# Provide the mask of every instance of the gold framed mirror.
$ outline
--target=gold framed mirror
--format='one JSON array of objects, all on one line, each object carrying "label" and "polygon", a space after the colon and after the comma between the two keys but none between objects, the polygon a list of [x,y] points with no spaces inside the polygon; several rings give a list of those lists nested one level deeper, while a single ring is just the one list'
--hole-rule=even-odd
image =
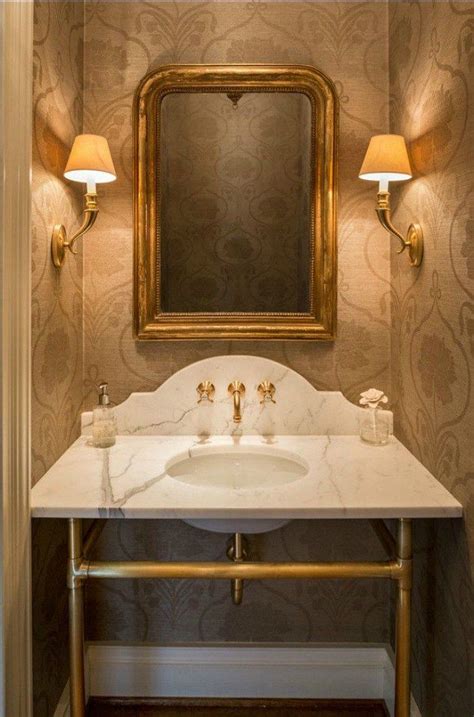
[{"label": "gold framed mirror", "polygon": [[294,339],[333,340],[336,332],[336,193],[337,105],[333,83],[315,68],[302,66],[227,65],[178,65],[161,67],[145,77],[136,91],[134,106],[135,167],[134,216],[135,334],[138,340],[215,339]]}]

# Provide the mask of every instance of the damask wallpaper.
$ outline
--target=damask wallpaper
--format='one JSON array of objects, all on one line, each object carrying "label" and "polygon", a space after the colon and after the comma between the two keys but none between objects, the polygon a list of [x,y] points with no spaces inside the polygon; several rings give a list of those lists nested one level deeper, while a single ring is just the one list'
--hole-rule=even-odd
[{"label": "damask wallpaper", "polygon": [[390,101],[392,130],[404,134],[409,143],[415,179],[402,187],[398,198],[396,220],[402,227],[415,219],[421,222],[425,235],[426,249],[422,269],[414,274],[400,258],[392,256],[392,389],[395,400],[396,431],[407,446],[464,505],[465,520],[416,524],[414,655],[416,695],[425,715],[453,715],[467,717],[474,713],[472,689],[474,657],[474,596],[471,571],[474,554],[474,395],[472,391],[474,369],[474,4],[462,2],[430,3],[395,3],[390,6]]},{"label": "damask wallpaper", "polygon": [[[35,481],[76,436],[78,411],[93,406],[97,382],[105,378],[117,403],[132,391],[151,390],[182,366],[204,357],[224,353],[254,353],[286,363],[321,389],[341,389],[351,401],[370,384],[384,389],[393,400],[400,437],[467,507],[472,503],[472,412],[471,379],[473,326],[472,279],[472,173],[468,161],[472,140],[473,6],[463,2],[403,3],[372,2],[282,3],[54,2],[36,2],[35,69],[33,332],[33,440]],[[334,344],[265,342],[134,342],[132,335],[132,96],[139,81],[151,68],[170,63],[229,62],[306,63],[324,70],[335,82],[340,103],[338,337]],[[228,586],[191,582],[97,583],[89,589],[87,611],[91,639],[158,640],[164,642],[223,640],[388,640],[390,624],[383,583],[331,582],[309,585],[256,583],[249,587],[239,610],[230,605]],[[463,528],[456,522],[437,527],[428,522],[417,527],[417,575],[414,624],[416,693],[427,715],[465,717],[472,715],[470,687],[472,591],[468,555],[474,544],[472,514]],[[408,270],[404,257],[390,256],[390,240],[375,220],[375,186],[356,179],[369,136],[391,130],[403,132],[410,141],[417,177],[402,189],[396,220],[403,225],[413,214],[425,225],[426,260],[419,273]],[[52,584],[65,544],[61,525],[54,520],[35,527],[34,542],[39,568],[35,581],[36,715],[51,715],[62,687],[65,605],[59,582]],[[58,278],[49,261],[50,226],[60,218],[71,227],[79,218],[81,190],[68,187],[60,176],[74,135],[81,130],[107,135],[118,173],[118,182],[100,187],[100,218],[84,241],[83,257],[70,258]],[[179,522],[110,522],[102,535],[97,554],[113,557],[138,557],[150,550],[156,555],[210,559],[224,556],[222,537],[195,530]],[[367,526],[334,522],[321,528],[303,520],[250,542],[255,556],[289,559],[376,556],[377,547]]]},{"label": "damask wallpaper", "polygon": [[67,262],[61,272],[56,271],[50,259],[50,242],[52,226],[60,221],[70,228],[75,228],[82,209],[81,194],[62,176],[73,139],[82,129],[83,120],[82,89],[82,9],[79,4],[68,2],[35,2],[34,49],[34,121],[32,191],[33,196],[32,275],[33,423],[32,429],[33,459],[33,483],[37,481],[77,435],[83,392],[82,386],[83,362],[82,348],[83,290],[82,254]]},{"label": "damask wallpaper", "polygon": [[[73,228],[76,224],[81,210],[81,196],[62,177],[69,150],[75,135],[82,130],[82,62],[83,8],[78,2],[34,2],[34,60],[32,165],[32,481],[36,482],[77,436],[83,395],[83,355],[82,351],[83,291],[82,253],[68,261],[60,274],[55,270],[50,259],[50,238],[53,225],[60,221]],[[35,521],[33,527],[33,648],[35,716],[51,717],[67,677],[67,599],[64,577],[57,568],[66,560],[66,527],[57,521]]]},{"label": "damask wallpaper", "polygon": [[160,170],[161,301],[163,310],[169,312],[306,312],[310,311],[309,282],[311,231],[312,104],[306,94],[282,92],[245,93],[235,104],[225,93],[178,93],[166,95],[161,105]]},{"label": "damask wallpaper", "polygon": [[[369,135],[388,129],[387,12],[386,3],[301,3],[219,2],[213,3],[87,2],[85,15],[84,68],[84,130],[107,135],[118,173],[117,182],[103,186],[100,223],[84,244],[84,326],[86,407],[92,406],[97,379],[107,379],[114,400],[120,402],[133,390],[151,390],[177,370],[192,361],[223,353],[256,353],[288,364],[320,388],[339,388],[352,400],[370,384],[379,385],[390,394],[390,301],[388,244],[374,217],[372,187],[356,178]],[[338,340],[333,344],[262,342],[135,342],[132,335],[132,189],[133,157],[131,116],[133,95],[141,78],[152,69],[167,63],[213,63],[304,63],[318,67],[335,82],[340,101],[339,290]]]}]

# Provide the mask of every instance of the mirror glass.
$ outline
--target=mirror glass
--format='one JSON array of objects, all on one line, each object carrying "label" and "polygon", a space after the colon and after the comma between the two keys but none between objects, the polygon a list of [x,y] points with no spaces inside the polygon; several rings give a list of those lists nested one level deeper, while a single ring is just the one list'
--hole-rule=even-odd
[{"label": "mirror glass", "polygon": [[160,150],[157,187],[159,198],[158,214],[160,290],[161,311],[169,313],[295,313],[310,312],[313,178],[315,173],[312,145],[312,105],[306,93],[294,91],[198,92],[169,92],[162,98],[157,130]]}]

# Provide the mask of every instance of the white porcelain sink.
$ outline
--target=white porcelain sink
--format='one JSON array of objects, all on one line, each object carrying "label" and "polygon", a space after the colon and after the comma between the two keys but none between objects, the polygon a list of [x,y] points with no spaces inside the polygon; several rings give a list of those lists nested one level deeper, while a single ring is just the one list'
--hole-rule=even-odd
[{"label": "white porcelain sink", "polygon": [[[175,456],[166,464],[166,471],[169,476],[178,481],[196,487],[226,490],[250,491],[259,489],[276,487],[299,480],[308,473],[308,464],[292,452],[274,448],[270,446],[236,446],[210,446],[194,449],[191,454],[187,453]],[[189,519],[185,521],[190,525],[215,532],[232,533],[236,532],[247,533],[258,533],[267,532],[280,527],[290,521],[279,519],[242,519]]]},{"label": "white porcelain sink", "polygon": [[274,487],[296,481],[308,473],[308,465],[294,453],[269,446],[249,446],[235,445],[233,446],[208,446],[195,449],[190,453],[183,453],[172,458],[166,465],[166,473],[176,480],[194,486],[225,489],[252,490],[269,487]]}]

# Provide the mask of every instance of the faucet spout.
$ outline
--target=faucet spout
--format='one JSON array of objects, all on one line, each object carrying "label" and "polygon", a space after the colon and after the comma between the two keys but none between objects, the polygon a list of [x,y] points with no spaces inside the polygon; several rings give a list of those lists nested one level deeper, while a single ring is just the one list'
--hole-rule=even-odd
[{"label": "faucet spout", "polygon": [[241,407],[240,392],[238,391],[234,391],[233,396],[234,407],[233,416],[233,421],[237,423],[241,421]]},{"label": "faucet spout", "polygon": [[242,418],[241,413],[241,399],[245,393],[245,386],[239,381],[233,381],[228,387],[228,392],[233,398],[233,419],[234,423],[240,423]]}]

